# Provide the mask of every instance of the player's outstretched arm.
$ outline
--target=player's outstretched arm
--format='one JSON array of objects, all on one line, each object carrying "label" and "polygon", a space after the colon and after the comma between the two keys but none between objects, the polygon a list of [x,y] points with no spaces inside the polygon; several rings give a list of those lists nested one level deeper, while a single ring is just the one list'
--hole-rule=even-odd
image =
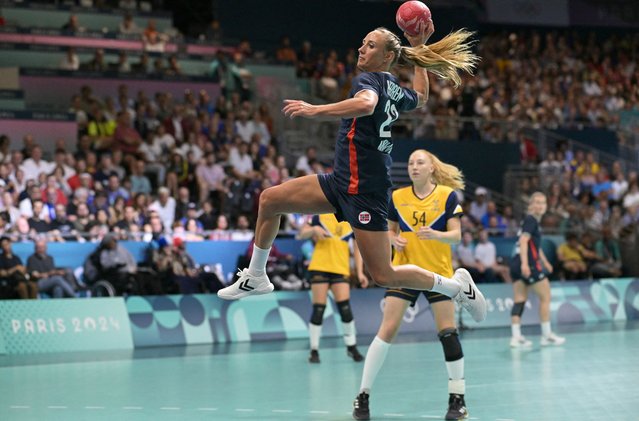
[{"label": "player's outstretched arm", "polygon": [[370,90],[362,90],[353,97],[339,102],[321,105],[313,105],[300,100],[284,100],[285,105],[282,111],[287,116],[292,118],[296,117],[336,119],[337,118],[356,118],[373,114],[378,98],[377,94]]}]

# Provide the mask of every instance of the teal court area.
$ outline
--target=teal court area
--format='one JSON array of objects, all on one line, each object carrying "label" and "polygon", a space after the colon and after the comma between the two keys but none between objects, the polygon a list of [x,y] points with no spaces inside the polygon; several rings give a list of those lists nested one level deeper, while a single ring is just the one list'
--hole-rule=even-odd
[{"label": "teal court area", "polygon": [[[351,405],[359,385],[362,365],[348,360],[340,340],[330,339],[322,342],[321,364],[312,366],[307,363],[307,341],[285,341],[244,344],[145,349],[124,353],[119,352],[0,357],[0,419],[5,420],[339,420],[350,420]],[[463,332],[462,340],[466,357],[467,401],[471,419],[496,421],[583,420],[637,420],[639,327],[637,321],[620,324],[563,325],[558,331],[568,339],[564,347],[539,348],[538,327],[526,331],[536,344],[529,350],[512,350],[508,347],[509,329],[487,329]],[[443,419],[447,403],[446,376],[440,343],[431,337],[403,335],[392,349],[371,397],[372,418],[378,420],[402,419],[413,420]],[[363,352],[371,338],[359,338]]]}]

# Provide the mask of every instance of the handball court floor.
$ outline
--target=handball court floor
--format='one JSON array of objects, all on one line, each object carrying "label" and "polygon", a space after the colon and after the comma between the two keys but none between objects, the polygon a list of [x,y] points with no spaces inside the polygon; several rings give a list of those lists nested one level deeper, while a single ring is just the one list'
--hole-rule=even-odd
[{"label": "handball court floor", "polygon": [[[144,349],[131,352],[85,353],[54,355],[0,357],[0,420],[286,420],[349,420],[363,365],[347,358],[340,338],[322,340],[321,365],[310,365],[307,361],[307,341],[291,341]],[[508,346],[510,329],[485,329],[462,332],[466,364],[466,399],[471,419],[491,421],[560,420],[639,420],[637,409],[639,369],[639,322],[632,322],[563,326],[556,330],[568,339],[563,347],[539,348],[539,326],[523,329],[535,343],[530,350],[511,350]],[[447,404],[447,378],[440,345],[434,334],[401,335],[392,348],[375,386],[371,399],[371,415],[374,420],[414,420],[443,419]],[[361,352],[365,351],[371,338],[359,337]]]}]

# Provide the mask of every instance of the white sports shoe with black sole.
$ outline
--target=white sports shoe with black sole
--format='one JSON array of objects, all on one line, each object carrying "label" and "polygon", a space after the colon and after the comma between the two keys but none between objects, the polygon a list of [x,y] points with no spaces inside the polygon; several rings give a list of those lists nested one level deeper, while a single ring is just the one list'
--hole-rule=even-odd
[{"label": "white sports shoe with black sole", "polygon": [[460,268],[455,271],[453,278],[459,281],[461,285],[460,291],[455,298],[458,303],[468,311],[476,322],[482,322],[487,317],[487,306],[486,301],[482,293],[476,286],[470,274],[466,269]]},{"label": "white sports shoe with black sole", "polygon": [[239,279],[233,284],[216,292],[219,297],[226,300],[237,300],[252,295],[261,295],[270,293],[274,290],[274,286],[270,281],[267,275],[257,276],[250,275],[247,268],[245,268],[237,273]]}]

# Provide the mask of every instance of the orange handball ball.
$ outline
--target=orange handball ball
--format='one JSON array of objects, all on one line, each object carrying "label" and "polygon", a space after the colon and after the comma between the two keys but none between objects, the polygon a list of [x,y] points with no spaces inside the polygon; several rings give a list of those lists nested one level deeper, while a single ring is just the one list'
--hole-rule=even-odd
[{"label": "orange handball ball", "polygon": [[414,0],[407,1],[402,4],[397,11],[396,16],[396,23],[401,30],[409,35],[414,36],[420,33],[422,26],[425,28],[428,23],[431,19],[431,13],[428,7],[420,1]]}]

